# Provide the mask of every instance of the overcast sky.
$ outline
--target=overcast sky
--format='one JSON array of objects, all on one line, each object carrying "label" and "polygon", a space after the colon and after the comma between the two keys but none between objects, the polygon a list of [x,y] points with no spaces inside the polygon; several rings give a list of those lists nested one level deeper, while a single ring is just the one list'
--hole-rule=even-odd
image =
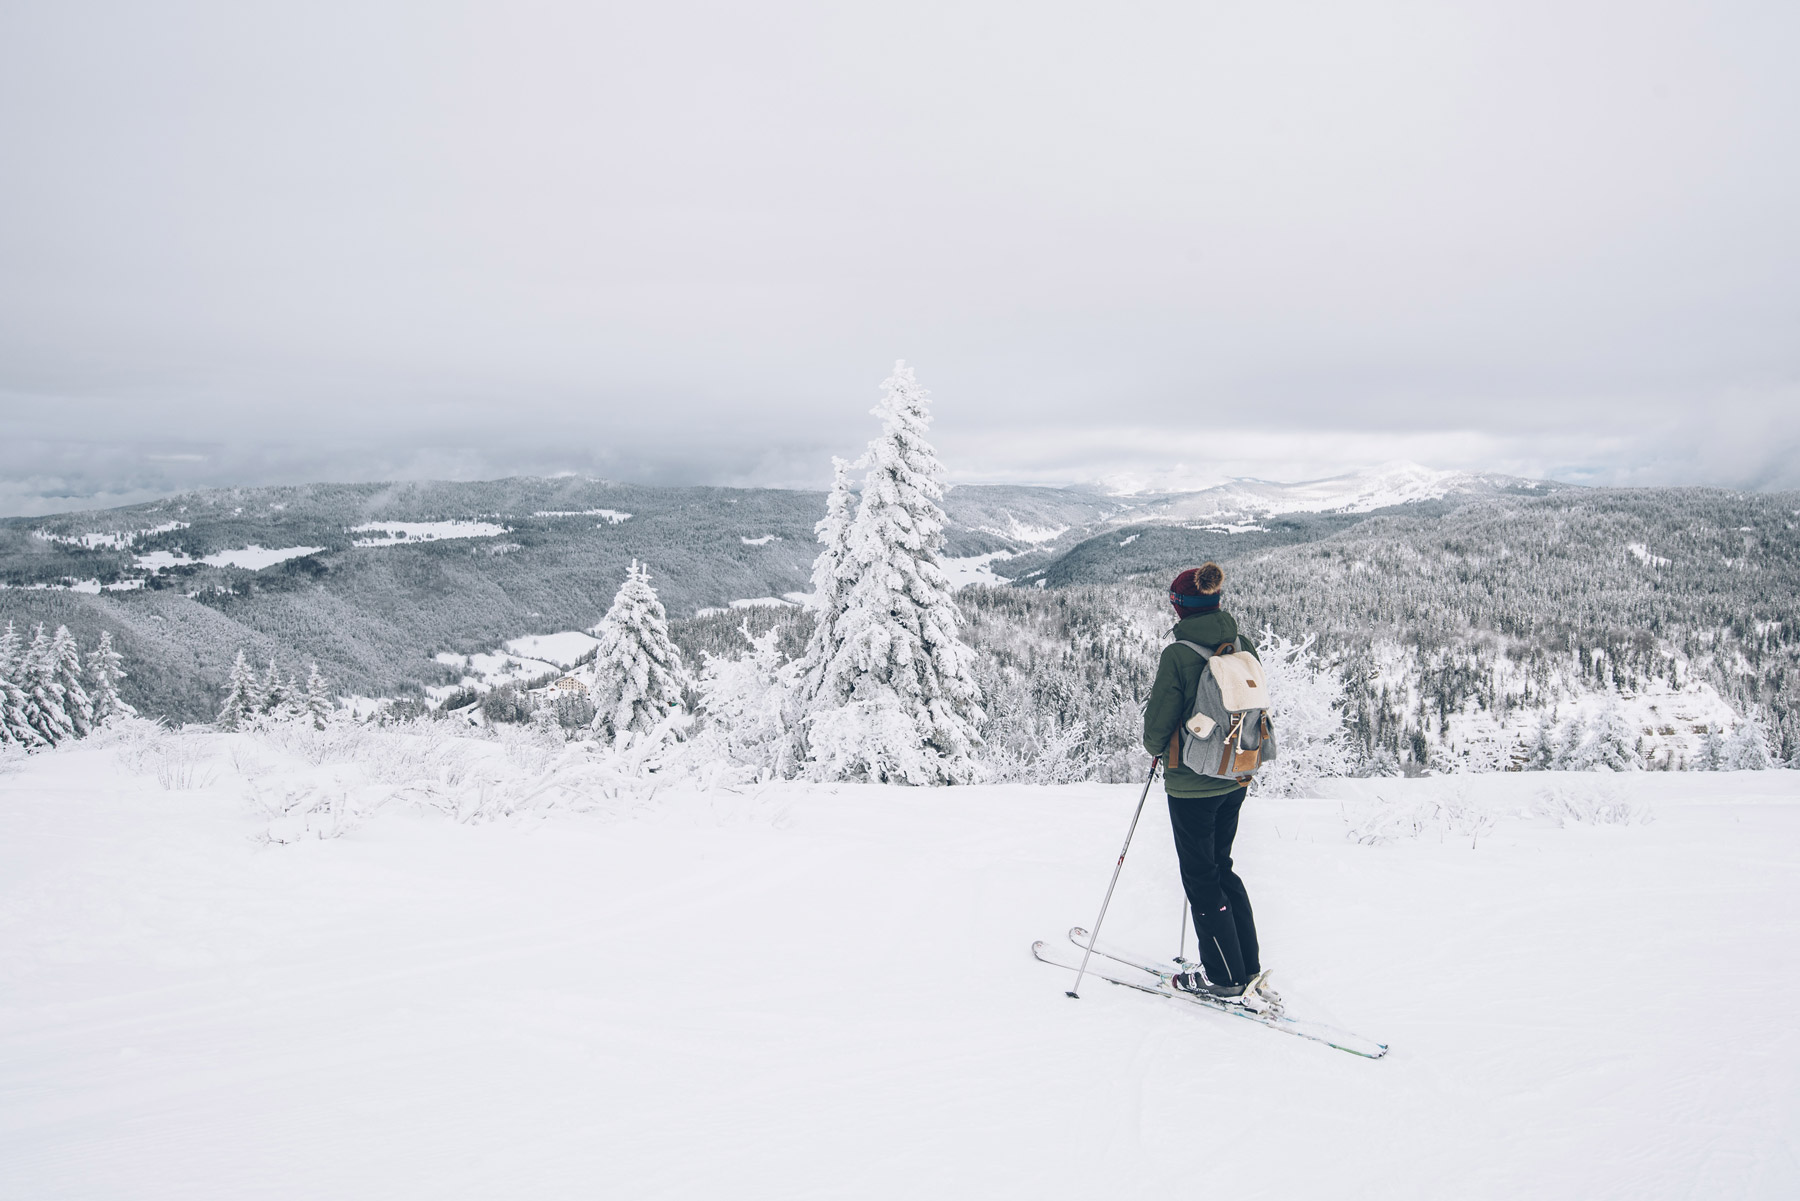
[{"label": "overcast sky", "polygon": [[587,471],[642,482],[825,484],[830,453],[854,453],[873,431],[867,412],[895,358],[908,358],[937,399],[936,440],[954,480],[1206,484],[1235,474],[1297,480],[1396,458],[1589,482],[1800,486],[1800,4],[1624,3],[894,3],[82,3],[0,5],[0,512],[44,512],[200,484]]}]

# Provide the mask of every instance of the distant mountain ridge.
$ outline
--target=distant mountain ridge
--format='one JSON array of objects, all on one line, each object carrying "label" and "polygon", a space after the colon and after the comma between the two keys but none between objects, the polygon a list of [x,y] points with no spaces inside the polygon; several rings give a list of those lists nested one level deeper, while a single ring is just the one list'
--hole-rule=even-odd
[{"label": "distant mountain ridge", "polygon": [[1365,513],[1384,508],[1461,496],[1473,497],[1513,493],[1546,494],[1572,487],[1555,481],[1526,479],[1502,474],[1439,470],[1404,461],[1394,461],[1367,469],[1322,479],[1290,483],[1241,478],[1198,490],[1112,493],[1132,508],[1134,521],[1148,519],[1147,509],[1171,519],[1265,515],[1292,513]]}]

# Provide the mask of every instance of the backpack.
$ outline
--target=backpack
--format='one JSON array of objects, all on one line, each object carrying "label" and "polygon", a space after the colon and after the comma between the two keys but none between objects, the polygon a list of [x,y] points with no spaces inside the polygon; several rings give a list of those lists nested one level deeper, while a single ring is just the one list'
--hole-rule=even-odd
[{"label": "backpack", "polygon": [[1237,650],[1233,642],[1223,643],[1215,650],[1184,640],[1176,640],[1200,655],[1204,663],[1191,712],[1179,733],[1179,765],[1183,763],[1197,774],[1248,783],[1262,763],[1276,759],[1276,745],[1267,707],[1269,697],[1263,667],[1253,654]]}]

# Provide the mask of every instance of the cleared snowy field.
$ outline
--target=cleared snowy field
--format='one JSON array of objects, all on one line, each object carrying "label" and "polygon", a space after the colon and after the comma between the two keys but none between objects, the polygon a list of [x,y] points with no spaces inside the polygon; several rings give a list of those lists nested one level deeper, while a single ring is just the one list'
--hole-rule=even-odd
[{"label": "cleared snowy field", "polygon": [[[396,799],[342,838],[268,844],[270,794],[331,786],[352,800],[376,786],[364,768],[241,734],[188,740],[178,750],[81,744],[0,767],[0,1195],[9,1198],[900,1197],[1789,1197],[1800,1195],[1800,1038],[1789,1005],[1800,982],[1800,773],[1556,777],[1539,774],[1336,783],[1333,801],[1252,801],[1239,844],[1271,965],[1294,1007],[1390,1042],[1379,1063],[1101,983],[1068,1001],[1068,977],[1032,961],[1027,944],[1090,921],[1137,793],[1134,787],[903,789],[796,786],[606,798],[472,824]],[[1180,915],[1165,813],[1152,799],[1107,925],[1111,941],[1165,955],[1173,950]],[[485,745],[495,763],[538,771],[522,749]]]}]

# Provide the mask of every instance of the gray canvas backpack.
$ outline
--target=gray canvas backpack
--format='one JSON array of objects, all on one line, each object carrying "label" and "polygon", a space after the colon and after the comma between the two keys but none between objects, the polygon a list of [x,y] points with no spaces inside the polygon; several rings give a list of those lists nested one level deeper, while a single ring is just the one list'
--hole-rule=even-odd
[{"label": "gray canvas backpack", "polygon": [[1262,764],[1276,758],[1275,738],[1267,711],[1268,689],[1262,665],[1252,653],[1237,650],[1235,643],[1222,643],[1216,650],[1179,638],[1178,642],[1199,654],[1204,663],[1191,712],[1181,730],[1180,752],[1182,764],[1198,774],[1248,783]]}]

